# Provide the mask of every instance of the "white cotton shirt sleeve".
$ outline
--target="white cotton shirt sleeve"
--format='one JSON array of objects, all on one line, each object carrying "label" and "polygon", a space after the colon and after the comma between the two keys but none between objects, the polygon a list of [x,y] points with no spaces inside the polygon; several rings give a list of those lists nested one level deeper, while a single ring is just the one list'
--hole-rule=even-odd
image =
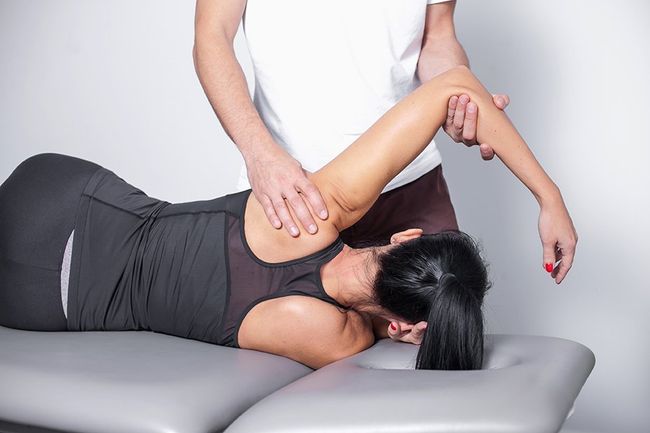
[{"label": "white cotton shirt sleeve", "polygon": [[[416,72],[422,41],[428,0],[329,0],[325,2],[302,0],[248,0],[243,19],[243,26],[255,76],[254,103],[272,137],[309,171],[316,171],[333,159],[401,99],[420,85]],[[415,180],[441,163],[440,154],[433,140],[422,153],[384,188],[384,192]],[[250,188],[245,167],[242,167],[238,189]]]}]

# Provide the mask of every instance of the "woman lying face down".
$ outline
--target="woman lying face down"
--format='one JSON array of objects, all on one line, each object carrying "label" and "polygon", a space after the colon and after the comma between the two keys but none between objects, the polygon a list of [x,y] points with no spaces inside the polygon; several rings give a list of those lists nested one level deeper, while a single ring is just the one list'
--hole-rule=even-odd
[{"label": "woman lying face down", "polygon": [[427,82],[392,108],[342,153],[310,177],[320,190],[329,211],[328,220],[318,221],[318,233],[294,237],[269,225],[261,204],[249,190],[206,201],[173,204],[150,197],[102,166],[69,156],[53,154],[36,155],[20,164],[0,188],[0,325],[23,329],[51,331],[146,330],[237,348],[257,350],[288,357],[316,369],[370,347],[379,338],[392,337],[420,345],[416,369],[480,369],[483,351],[482,302],[489,285],[485,267],[473,239],[461,232],[423,234],[417,227],[394,234],[390,245],[353,249],[343,243],[339,233],[359,220],[373,204],[386,184],[422,151],[445,120],[449,96],[467,93],[479,108],[477,139],[490,143],[501,160],[529,188],[540,205],[540,232],[545,249],[544,262],[560,260],[552,275],[560,282],[570,268],[577,236],[557,186],[548,177],[503,112],[493,106],[492,97],[466,67],[457,67]]}]

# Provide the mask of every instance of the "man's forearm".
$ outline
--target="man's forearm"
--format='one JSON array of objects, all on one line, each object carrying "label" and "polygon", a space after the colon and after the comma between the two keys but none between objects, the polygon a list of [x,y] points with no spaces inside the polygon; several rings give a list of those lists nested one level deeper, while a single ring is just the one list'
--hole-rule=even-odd
[{"label": "man's forearm", "polygon": [[259,155],[277,151],[283,151],[275,142],[260,117],[251,99],[244,74],[234,52],[231,41],[224,35],[214,32],[206,35],[196,34],[193,55],[195,68],[201,84],[208,99],[214,111],[226,132],[236,145],[246,161]]},{"label": "man's forearm", "polygon": [[469,60],[463,47],[453,34],[436,37],[430,37],[423,44],[418,63],[417,69],[418,79],[423,83],[440,74],[456,66],[463,65],[469,67]]}]

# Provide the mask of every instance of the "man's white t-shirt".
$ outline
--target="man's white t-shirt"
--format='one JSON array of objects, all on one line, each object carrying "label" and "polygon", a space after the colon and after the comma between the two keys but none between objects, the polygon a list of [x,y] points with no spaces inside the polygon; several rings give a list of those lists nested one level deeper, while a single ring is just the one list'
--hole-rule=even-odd
[{"label": "man's white t-shirt", "polygon": [[[248,0],[243,19],[243,26],[255,74],[254,104],[274,139],[308,170],[314,172],[334,158],[388,110],[420,84],[415,72],[421,49],[427,5],[448,0],[329,0],[322,2],[303,0]],[[384,188],[384,192],[413,181],[440,164],[441,158],[433,140],[422,153]],[[244,165],[238,184],[239,189],[250,188]]]}]

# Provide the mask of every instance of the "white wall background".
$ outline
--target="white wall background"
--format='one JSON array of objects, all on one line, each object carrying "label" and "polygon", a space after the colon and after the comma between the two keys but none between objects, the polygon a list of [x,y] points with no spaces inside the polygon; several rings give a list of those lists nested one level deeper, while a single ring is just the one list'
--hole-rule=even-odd
[{"label": "white wall background", "polygon": [[[537,206],[531,195],[498,161],[482,162],[477,153],[438,135],[447,177],[463,230],[481,238],[491,265],[494,286],[485,305],[489,332],[554,335],[582,342],[596,352],[597,364],[576,404],[576,412],[566,425],[567,431],[633,433],[650,431],[650,299],[649,268],[650,154],[646,129],[650,118],[650,5],[644,1],[570,1],[462,0],[456,12],[457,31],[470,56],[473,70],[493,92],[507,92],[513,100],[508,112],[540,160],[562,190],[580,237],[575,266],[563,284],[556,286],[541,269],[541,247],[536,228]],[[194,3],[165,0],[80,0],[38,1],[0,0],[0,182],[25,158],[38,152],[53,151],[90,159],[104,165],[153,196],[172,201],[187,201],[214,197],[233,191],[240,162],[238,153],[223,132],[203,94],[192,65]],[[244,40],[239,34],[236,49],[249,79],[253,77]]]}]

